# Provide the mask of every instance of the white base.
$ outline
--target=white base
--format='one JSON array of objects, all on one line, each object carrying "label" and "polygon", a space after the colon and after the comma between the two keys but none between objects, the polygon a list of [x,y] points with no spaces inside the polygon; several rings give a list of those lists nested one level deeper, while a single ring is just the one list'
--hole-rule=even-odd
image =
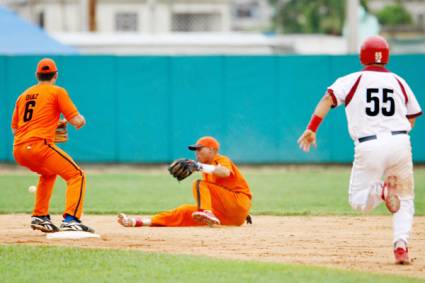
[{"label": "white base", "polygon": [[46,234],[46,238],[49,239],[75,239],[94,238],[100,238],[100,235],[92,233],[81,231],[66,231],[62,232],[50,233]]}]

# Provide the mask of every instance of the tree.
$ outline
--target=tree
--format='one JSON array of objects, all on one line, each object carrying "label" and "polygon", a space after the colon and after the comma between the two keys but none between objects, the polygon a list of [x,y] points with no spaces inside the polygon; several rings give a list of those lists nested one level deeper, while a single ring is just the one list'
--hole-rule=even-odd
[{"label": "tree", "polygon": [[410,14],[409,13],[404,7],[404,6],[399,3],[398,3],[386,6],[376,14],[380,23],[385,26],[394,26],[407,25],[412,23],[412,19]]},{"label": "tree", "polygon": [[[273,26],[275,31],[287,33],[319,33],[339,35],[341,34],[344,23],[346,2],[345,0],[269,0],[270,4],[275,8],[275,14],[273,18]],[[361,4],[367,9],[367,0],[361,0]]]}]

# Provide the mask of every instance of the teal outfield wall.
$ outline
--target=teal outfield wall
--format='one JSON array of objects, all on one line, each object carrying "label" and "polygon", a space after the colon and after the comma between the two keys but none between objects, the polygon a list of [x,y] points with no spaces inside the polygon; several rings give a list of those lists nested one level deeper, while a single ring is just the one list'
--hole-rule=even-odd
[{"label": "teal outfield wall", "polygon": [[[65,87],[81,112],[87,118],[87,126],[79,131],[70,130],[70,142],[62,146],[78,161],[89,162],[126,162],[149,163],[168,162],[174,158],[193,155],[185,147],[203,135],[212,135],[218,138],[222,146],[222,152],[239,162],[256,163],[351,162],[353,155],[353,144],[348,134],[343,106],[331,111],[320,129],[318,136],[318,148],[307,155],[298,149],[296,141],[304,129],[316,104],[327,88],[337,77],[361,69],[356,56],[246,56],[128,57],[102,56],[65,56],[55,58],[59,68],[58,85]],[[9,126],[15,100],[22,91],[35,82],[34,77],[35,66],[40,57],[26,56],[0,57],[0,130],[3,137],[0,141],[0,161],[14,161],[11,153],[13,141]],[[408,81],[421,104],[425,106],[425,81],[424,77],[425,55],[393,56],[388,67]],[[412,133],[414,160],[425,163],[425,148],[420,144],[425,138],[425,121],[421,117]]]}]

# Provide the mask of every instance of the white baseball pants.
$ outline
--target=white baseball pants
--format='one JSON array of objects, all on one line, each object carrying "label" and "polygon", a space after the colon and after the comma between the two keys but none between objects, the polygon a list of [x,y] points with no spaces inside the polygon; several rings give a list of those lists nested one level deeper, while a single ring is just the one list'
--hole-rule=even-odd
[{"label": "white baseball pants", "polygon": [[406,134],[393,135],[390,133],[383,134],[378,134],[376,139],[363,142],[355,141],[355,154],[350,181],[349,190],[349,202],[353,209],[361,211],[369,211],[373,209],[383,202],[381,198],[383,182],[386,176],[396,176],[402,185],[400,190],[398,190],[401,202],[400,209],[397,213],[393,214],[393,241],[404,240],[407,244],[413,223],[414,207],[414,192],[413,169],[410,137]]}]

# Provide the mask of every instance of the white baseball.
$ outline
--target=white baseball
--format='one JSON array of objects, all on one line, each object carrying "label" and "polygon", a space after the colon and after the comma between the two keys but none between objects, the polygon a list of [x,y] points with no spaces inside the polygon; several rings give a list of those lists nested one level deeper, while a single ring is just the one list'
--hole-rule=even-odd
[{"label": "white baseball", "polygon": [[33,186],[30,186],[28,187],[28,191],[31,193],[35,193],[37,189],[37,187],[32,185]]}]

